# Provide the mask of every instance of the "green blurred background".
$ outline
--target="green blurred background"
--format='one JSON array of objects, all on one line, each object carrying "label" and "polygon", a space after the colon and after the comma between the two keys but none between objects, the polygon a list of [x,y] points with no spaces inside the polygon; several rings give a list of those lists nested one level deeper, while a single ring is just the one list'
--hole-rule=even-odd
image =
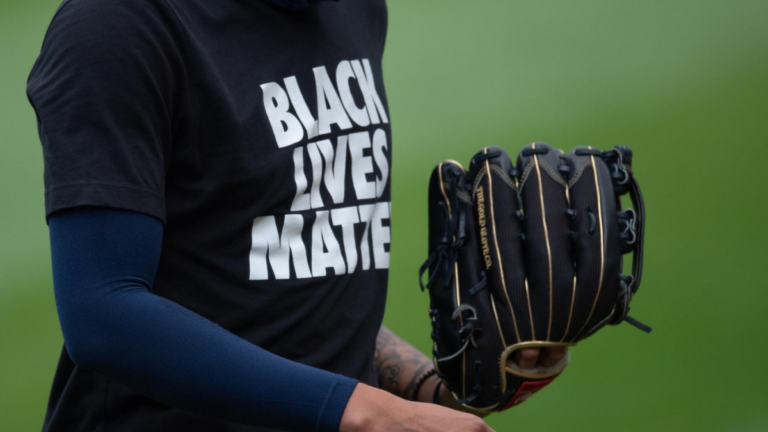
[{"label": "green blurred background", "polygon": [[[633,315],[656,329],[648,336],[627,325],[609,328],[572,350],[573,362],[556,384],[513,411],[488,418],[496,431],[768,431],[768,339],[764,305],[768,300],[766,207],[768,152],[768,7],[767,0],[529,1],[390,0],[390,27],[384,68],[394,132],[393,204],[394,210],[391,283],[385,324],[428,353],[427,297],[417,289],[415,274],[426,253],[426,185],[431,167],[446,157],[466,162],[480,146],[496,144],[515,154],[525,144],[538,139],[568,150],[575,145],[611,146],[624,143],[635,149],[635,170],[645,191],[649,215],[644,285],[633,303]],[[62,340],[54,306],[43,201],[42,160],[33,114],[25,98],[25,81],[59,0],[1,0],[0,13],[0,431],[39,431]]]}]

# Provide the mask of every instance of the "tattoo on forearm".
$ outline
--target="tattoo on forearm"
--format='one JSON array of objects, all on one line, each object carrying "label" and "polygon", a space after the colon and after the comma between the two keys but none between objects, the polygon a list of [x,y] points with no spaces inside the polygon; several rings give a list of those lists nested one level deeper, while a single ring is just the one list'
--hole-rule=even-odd
[{"label": "tattoo on forearm", "polygon": [[380,387],[396,395],[406,399],[410,399],[415,386],[422,375],[433,367],[432,363],[426,356],[393,333],[383,325],[377,337],[376,347],[374,355],[374,366],[378,374]]}]

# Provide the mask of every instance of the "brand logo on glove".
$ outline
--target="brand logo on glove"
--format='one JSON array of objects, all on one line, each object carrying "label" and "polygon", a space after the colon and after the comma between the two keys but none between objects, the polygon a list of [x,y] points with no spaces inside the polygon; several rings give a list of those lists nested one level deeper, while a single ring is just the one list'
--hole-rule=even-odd
[{"label": "brand logo on glove", "polygon": [[481,185],[477,190],[478,214],[481,238],[482,251],[485,263],[486,269],[491,267],[492,263],[487,233],[486,220],[485,206],[484,191]]}]

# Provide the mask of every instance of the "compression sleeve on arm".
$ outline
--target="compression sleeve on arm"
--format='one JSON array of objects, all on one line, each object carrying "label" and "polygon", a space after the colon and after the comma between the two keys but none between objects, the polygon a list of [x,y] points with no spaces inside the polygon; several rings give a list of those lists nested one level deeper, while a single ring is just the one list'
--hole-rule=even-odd
[{"label": "compression sleeve on arm", "polygon": [[55,296],[66,347],[72,360],[80,367],[97,371],[159,402],[229,421],[293,431],[338,431],[341,417],[357,381],[276,356],[175,303],[152,293],[152,286],[159,261],[164,227],[158,219],[138,213],[100,208],[80,208],[72,211],[54,214],[49,220]]}]

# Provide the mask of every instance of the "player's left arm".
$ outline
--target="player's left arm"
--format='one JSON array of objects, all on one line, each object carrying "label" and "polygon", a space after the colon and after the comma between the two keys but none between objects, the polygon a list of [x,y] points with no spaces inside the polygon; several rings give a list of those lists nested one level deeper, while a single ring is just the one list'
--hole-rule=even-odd
[{"label": "player's left arm", "polygon": [[[402,398],[409,400],[413,399],[413,393],[419,379],[433,368],[432,362],[423,354],[384,326],[382,326],[377,337],[374,359],[374,366],[378,376],[380,388]],[[427,386],[433,389],[437,383],[437,377],[433,377],[429,381],[424,383],[419,392],[418,401],[431,402],[432,393],[427,393]]]},{"label": "player's left arm", "polygon": [[[421,377],[434,368],[433,362],[425,355],[383,325],[377,337],[374,359],[374,366],[377,372],[380,388],[404,399],[412,400],[414,391]],[[514,360],[521,368],[530,369],[537,365],[550,366],[558,362],[565,354],[565,348],[555,349],[527,349],[518,351]],[[432,375],[420,386],[416,401],[432,403],[434,392],[440,380],[436,375]],[[455,402],[455,397],[442,385],[438,399],[441,405],[464,411],[463,407]]]},{"label": "player's left arm", "polygon": [[[380,388],[407,400],[413,400],[413,394],[420,378],[434,368],[432,361],[425,355],[382,325],[377,337],[374,359],[374,366],[377,372]],[[432,403],[435,390],[440,380],[436,375],[432,375],[420,386],[416,400],[420,402]],[[461,405],[455,403],[455,399],[445,387],[442,385],[438,397],[440,405],[463,411]]]}]

